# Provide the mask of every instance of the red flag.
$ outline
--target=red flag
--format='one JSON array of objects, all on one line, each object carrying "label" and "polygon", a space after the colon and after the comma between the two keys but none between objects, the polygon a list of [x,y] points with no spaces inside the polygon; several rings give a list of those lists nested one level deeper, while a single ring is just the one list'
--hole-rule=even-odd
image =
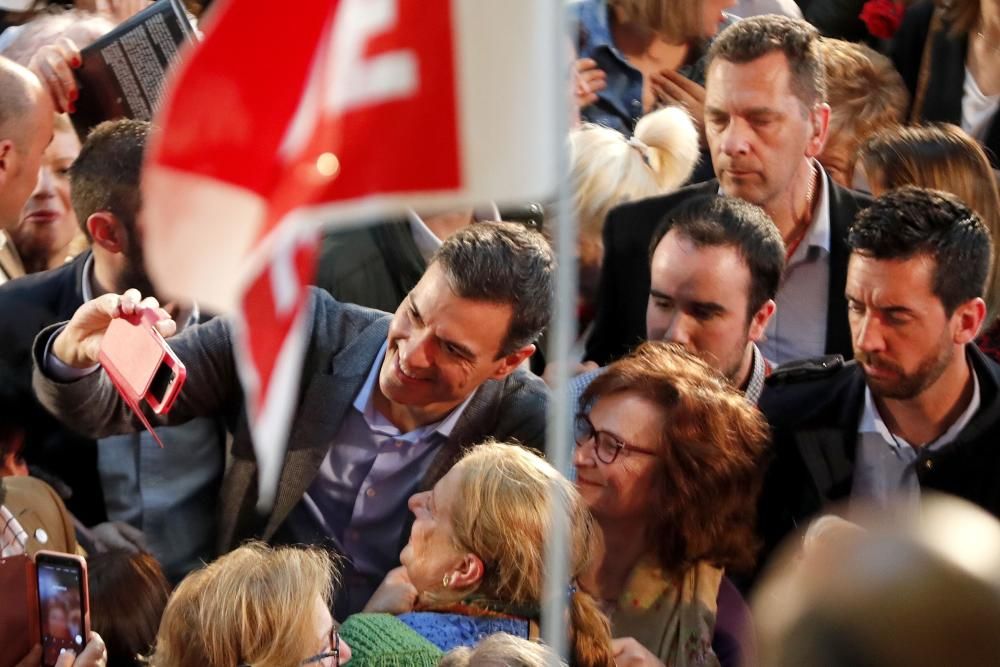
[{"label": "red flag", "polygon": [[515,0],[492,8],[478,0],[338,0],[297,3],[293,10],[269,0],[234,0],[216,7],[204,41],[186,59],[170,84],[144,174],[144,239],[151,273],[163,291],[241,313],[237,355],[246,392],[260,474],[260,506],[268,506],[276,489],[286,435],[294,406],[306,333],[307,285],[313,277],[318,226],[411,205],[538,197],[552,190],[555,160],[555,98],[564,87],[556,74],[537,62],[552,38],[555,13],[540,15],[532,0]]}]

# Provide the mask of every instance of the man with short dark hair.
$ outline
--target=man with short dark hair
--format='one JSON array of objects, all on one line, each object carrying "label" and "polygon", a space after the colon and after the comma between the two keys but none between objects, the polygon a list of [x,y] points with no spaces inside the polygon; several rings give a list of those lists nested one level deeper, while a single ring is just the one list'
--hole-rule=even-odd
[{"label": "man with short dark hair", "polygon": [[[308,318],[311,328],[296,407],[274,507],[268,517],[256,516],[257,468],[232,349],[232,323],[222,318],[191,328],[170,341],[187,368],[187,380],[168,418],[172,424],[199,415],[224,417],[234,435],[232,459],[223,484],[219,546],[224,551],[246,537],[329,545],[347,557],[344,586],[338,594],[338,618],[361,609],[388,570],[396,566],[411,520],[406,503],[411,494],[431,488],[466,447],[492,437],[543,446],[547,393],[541,381],[517,367],[535,351],[534,341],[548,321],[555,259],[543,236],[513,223],[478,223],[448,237],[394,315],[338,302],[318,288],[311,291]],[[92,372],[73,382],[59,382],[50,367],[53,358],[76,369],[93,369],[98,342],[113,316],[136,308],[140,295],[132,290],[123,296],[109,295],[87,303],[63,328],[53,327],[41,333],[35,347],[35,387],[44,405],[67,422],[95,435],[138,427],[103,372]],[[159,326],[169,335],[173,324],[165,319]]]},{"label": "man with short dark hair", "polygon": [[771,15],[741,20],[722,31],[710,48],[706,79],[705,128],[717,179],[667,195],[624,204],[611,211],[604,229],[604,258],[596,324],[587,346],[587,358],[603,364],[619,357],[643,337],[644,294],[649,283],[648,266],[640,260],[659,221],[679,204],[695,196],[722,193],[760,206],[772,219],[788,248],[785,275],[776,298],[777,312],[770,322],[760,349],[775,363],[827,353],[850,355],[851,345],[842,292],[848,255],[843,240],[847,225],[869,198],[840,188],[829,179],[816,159],[826,141],[830,110],[825,103],[825,81],[816,30],[802,21]]},{"label": "man with short dark hair", "polygon": [[[70,169],[71,199],[80,224],[92,247],[67,265],[14,280],[0,287],[0,310],[13,316],[0,320],[0,367],[9,366],[14,372],[18,394],[41,414],[27,411],[21,415],[26,437],[25,453],[29,463],[55,477],[54,485],[72,492],[65,502],[74,515],[89,528],[96,542],[87,549],[148,549],[158,558],[170,580],[178,581],[212,554],[216,526],[214,512],[223,470],[223,426],[215,419],[198,419],[179,426],[157,428],[157,434],[166,446],[160,449],[147,432],[103,437],[97,442],[83,438],[38,408],[31,390],[31,345],[36,335],[47,326],[70,318],[81,305],[95,297],[134,288],[153,293],[145,268],[137,219],[141,206],[139,187],[144,150],[152,127],[148,122],[123,119],[102,123],[92,130]],[[197,308],[188,308],[176,318],[183,327],[203,319]]]},{"label": "man with short dark hair", "polygon": [[769,380],[760,405],[773,427],[775,457],[765,484],[760,513],[761,532],[771,547],[795,526],[835,501],[848,498],[883,505],[896,501],[915,503],[923,490],[937,490],[962,497],[1000,516],[1000,447],[1000,366],[986,358],[973,343],[986,315],[982,296],[991,256],[990,233],[974,213],[951,195],[909,187],[887,193],[862,212],[849,232],[850,257],[846,291],[855,355],[855,362],[779,369]]},{"label": "man with short dark hair", "polygon": [[[673,342],[702,357],[745,393],[748,401],[756,404],[771,366],[756,345],[775,311],[774,301],[784,265],[784,245],[772,222],[759,207],[731,197],[707,195],[693,198],[681,204],[665,218],[654,234],[650,250],[650,283],[646,316],[647,339]],[[573,394],[578,398],[601,368],[573,379]]]}]

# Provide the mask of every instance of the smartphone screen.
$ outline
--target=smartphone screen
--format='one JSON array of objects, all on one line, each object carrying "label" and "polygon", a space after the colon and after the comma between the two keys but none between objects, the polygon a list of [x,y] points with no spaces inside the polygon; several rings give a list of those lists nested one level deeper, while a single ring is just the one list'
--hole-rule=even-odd
[{"label": "smartphone screen", "polygon": [[43,558],[39,556],[36,560],[39,602],[40,624],[43,652],[43,666],[54,666],[62,649],[71,649],[77,654],[81,653],[86,640],[86,614],[87,597],[85,569],[72,557],[61,558],[52,556]]}]

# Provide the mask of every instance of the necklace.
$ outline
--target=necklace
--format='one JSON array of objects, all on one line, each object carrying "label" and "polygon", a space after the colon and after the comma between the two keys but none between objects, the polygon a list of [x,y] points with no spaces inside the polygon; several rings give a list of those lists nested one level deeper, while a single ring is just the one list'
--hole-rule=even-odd
[{"label": "necklace", "polygon": [[798,225],[801,229],[796,236],[794,240],[788,246],[786,254],[786,263],[790,260],[804,239],[808,230],[812,215],[812,210],[814,206],[814,196],[818,178],[815,166],[811,164],[810,171],[810,178],[806,195],[806,222]]}]

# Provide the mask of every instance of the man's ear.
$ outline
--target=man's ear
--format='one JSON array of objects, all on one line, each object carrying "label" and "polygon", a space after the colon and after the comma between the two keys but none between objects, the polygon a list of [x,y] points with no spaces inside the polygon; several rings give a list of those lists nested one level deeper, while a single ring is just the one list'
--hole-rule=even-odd
[{"label": "man's ear", "polygon": [[113,213],[106,211],[97,211],[89,216],[86,222],[86,228],[94,243],[110,253],[123,253],[126,246],[125,231],[119,220]]},{"label": "man's ear", "polygon": [[0,142],[0,184],[4,184],[16,168],[17,152],[12,140],[5,139]]},{"label": "man's ear", "polygon": [[485,567],[481,559],[473,553],[466,553],[458,567],[451,572],[449,586],[458,590],[472,588],[482,581],[485,571]]},{"label": "man's ear", "polygon": [[500,364],[493,374],[490,379],[498,380],[502,380],[515,370],[528,358],[535,352],[536,348],[535,344],[529,344],[507,355],[500,360]]},{"label": "man's ear", "polygon": [[776,304],[774,300],[769,299],[755,312],[751,319],[748,329],[748,340],[755,343],[762,339],[768,323],[776,311]]},{"label": "man's ear", "polygon": [[986,317],[986,306],[983,299],[977,297],[957,306],[952,316],[952,322],[956,324],[953,340],[956,344],[963,345],[972,341],[978,336]]},{"label": "man's ear", "polygon": [[805,155],[808,157],[814,157],[821,154],[825,145],[828,136],[831,110],[829,105],[825,103],[815,104],[809,112],[809,116],[811,132]]}]

